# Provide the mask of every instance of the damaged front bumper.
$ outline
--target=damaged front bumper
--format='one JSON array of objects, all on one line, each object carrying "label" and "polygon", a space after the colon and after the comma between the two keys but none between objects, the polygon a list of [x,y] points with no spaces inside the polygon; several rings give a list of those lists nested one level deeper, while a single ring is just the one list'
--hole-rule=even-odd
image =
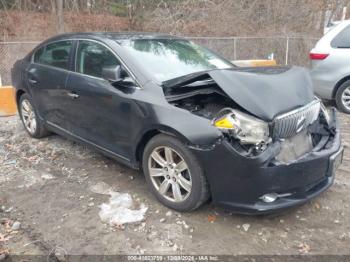
[{"label": "damaged front bumper", "polygon": [[[335,129],[334,135],[330,135],[326,144],[320,149],[316,148],[294,162],[287,164],[282,163],[278,164],[274,163],[275,158],[281,150],[278,142],[271,145],[262,153],[254,157],[248,157],[244,156],[235,150],[229,142],[224,139],[210,149],[190,148],[197,157],[202,165],[209,181],[213,202],[230,209],[238,213],[251,214],[265,214],[277,212],[302,204],[326,190],[333,184],[336,169],[342,161],[343,148],[341,144],[340,135],[337,122],[335,108],[330,111],[331,119],[331,124]],[[268,202],[263,200],[263,196],[267,194],[279,195],[273,202]]]}]

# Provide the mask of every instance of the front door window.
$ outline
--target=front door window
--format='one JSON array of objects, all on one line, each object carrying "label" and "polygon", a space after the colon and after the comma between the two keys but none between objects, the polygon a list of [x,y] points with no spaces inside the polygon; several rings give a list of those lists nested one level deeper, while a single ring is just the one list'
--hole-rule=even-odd
[{"label": "front door window", "polygon": [[95,77],[102,78],[102,69],[105,67],[110,67],[120,65],[119,61],[113,53],[109,49],[102,45],[98,43],[90,41],[79,41],[76,62],[76,71],[79,73],[84,74]]}]

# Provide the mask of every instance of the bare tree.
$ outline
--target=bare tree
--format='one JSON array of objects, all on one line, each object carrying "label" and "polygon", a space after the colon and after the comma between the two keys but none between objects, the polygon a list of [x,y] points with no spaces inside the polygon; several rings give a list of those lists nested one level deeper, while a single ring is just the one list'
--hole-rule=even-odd
[{"label": "bare tree", "polygon": [[57,10],[57,26],[59,34],[64,32],[64,21],[63,4],[63,0],[56,0]]},{"label": "bare tree", "polygon": [[323,26],[320,26],[320,20],[325,9],[324,0],[315,0],[311,1],[297,0],[246,0],[242,1],[222,0],[184,0],[174,1],[160,0],[158,5],[149,11],[144,17],[146,18],[143,24],[145,29],[154,31],[169,32],[179,34],[229,36],[244,35],[282,35],[309,34],[310,31],[315,36],[323,33]]},{"label": "bare tree", "polygon": [[317,36],[323,33],[323,24],[327,17],[324,12],[329,9],[332,17],[339,18],[344,7],[349,5],[350,0],[315,0],[309,1],[299,0],[182,0],[0,0],[0,9],[7,10],[16,10],[21,12],[32,11],[42,13],[52,13],[55,21],[56,31],[61,32],[67,30],[69,22],[64,20],[64,12],[66,19],[73,13],[78,14],[108,14],[121,16],[127,19],[129,24],[129,30],[150,30],[176,34],[225,36],[248,35],[280,35],[311,34]]}]

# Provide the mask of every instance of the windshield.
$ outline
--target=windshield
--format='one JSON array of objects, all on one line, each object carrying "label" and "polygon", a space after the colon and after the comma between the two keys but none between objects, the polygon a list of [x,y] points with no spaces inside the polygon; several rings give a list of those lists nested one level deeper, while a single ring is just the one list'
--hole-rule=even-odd
[{"label": "windshield", "polygon": [[190,41],[179,39],[139,39],[135,40],[126,40],[118,41],[134,58],[136,60],[143,64],[145,69],[159,81],[161,82],[192,73],[214,69],[221,69],[234,67],[230,62],[218,56],[209,50]]}]

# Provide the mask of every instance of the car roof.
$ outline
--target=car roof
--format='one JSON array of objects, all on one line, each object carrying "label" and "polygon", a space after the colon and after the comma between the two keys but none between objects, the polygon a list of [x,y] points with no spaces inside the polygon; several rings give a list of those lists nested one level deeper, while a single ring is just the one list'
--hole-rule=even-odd
[{"label": "car roof", "polygon": [[345,20],[341,22],[328,31],[317,43],[312,51],[315,52],[323,52],[331,48],[330,42],[346,27],[349,25],[350,25],[350,20]]},{"label": "car roof", "polygon": [[166,34],[150,32],[132,32],[126,31],[124,32],[84,32],[68,33],[55,36],[45,41],[46,42],[61,40],[75,38],[101,39],[120,40],[143,39],[182,39],[179,37],[175,36]]}]

